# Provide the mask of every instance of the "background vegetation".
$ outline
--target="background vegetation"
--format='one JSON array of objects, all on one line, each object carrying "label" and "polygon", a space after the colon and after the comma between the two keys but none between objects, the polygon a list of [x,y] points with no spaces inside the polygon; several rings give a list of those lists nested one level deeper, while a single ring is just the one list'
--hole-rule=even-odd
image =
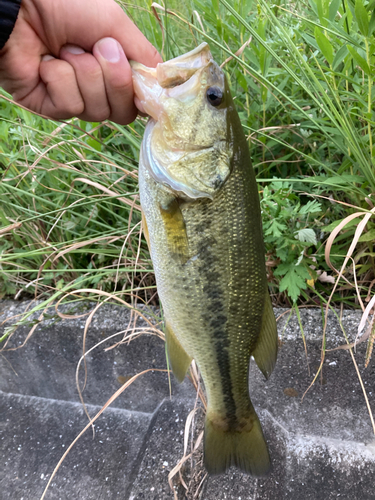
[{"label": "background vegetation", "polygon": [[[375,184],[373,130],[375,122],[373,81],[375,77],[375,0],[317,0],[290,2],[259,0],[191,0],[183,3],[171,0],[161,5],[148,2],[123,3],[124,8],[167,60],[189,50],[204,40],[208,42],[216,60],[224,65],[248,140],[259,185],[262,206],[268,276],[275,305],[320,304],[331,295],[334,304],[355,307],[369,299],[374,276],[374,247],[375,226],[373,217]],[[39,309],[69,293],[84,289],[74,299],[90,296],[91,289],[120,295],[133,304],[141,302],[156,304],[157,299],[152,267],[141,229],[137,182],[137,163],[145,119],[124,128],[111,123],[86,123],[76,119],[63,123],[45,120],[19,107],[3,91],[0,103],[2,120],[0,124],[0,297],[34,297],[42,300]],[[356,244],[344,261],[354,237]],[[343,264],[341,280],[333,285]],[[364,221],[359,233],[357,229],[360,220]]]}]

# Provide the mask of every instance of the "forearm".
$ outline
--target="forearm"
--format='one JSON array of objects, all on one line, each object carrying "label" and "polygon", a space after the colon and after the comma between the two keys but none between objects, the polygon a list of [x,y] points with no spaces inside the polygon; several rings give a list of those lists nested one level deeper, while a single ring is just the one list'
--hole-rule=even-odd
[{"label": "forearm", "polygon": [[0,3],[0,50],[3,48],[11,33],[16,22],[21,2],[21,0],[1,0]]}]

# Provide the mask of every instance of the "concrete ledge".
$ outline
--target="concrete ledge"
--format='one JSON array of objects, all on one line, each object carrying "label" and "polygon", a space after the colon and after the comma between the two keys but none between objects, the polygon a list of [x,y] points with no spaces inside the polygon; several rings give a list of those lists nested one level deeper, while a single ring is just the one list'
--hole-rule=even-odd
[{"label": "concrete ledge", "polygon": [[[0,488],[2,500],[35,500],[40,498],[54,468],[69,445],[88,422],[81,404],[5,393],[0,392],[0,418],[2,461]],[[135,475],[137,466],[152,418],[150,414],[109,408],[95,426],[95,440],[90,430],[84,435],[70,452],[48,490],[47,499],[71,500],[76,498],[89,499],[122,498]],[[101,408],[88,405],[90,414],[94,414]]]},{"label": "concrete ledge", "polygon": [[[291,318],[284,331],[287,313],[279,321],[279,333],[283,341],[275,371],[269,381],[265,381],[253,363],[250,376],[250,393],[263,425],[273,463],[273,471],[265,478],[254,479],[233,469],[221,476],[205,478],[201,448],[183,467],[182,476],[189,489],[187,493],[177,476],[174,483],[177,500],[251,500],[324,500],[328,499],[367,500],[375,499],[373,480],[375,469],[375,440],[368,412],[352,361],[347,351],[327,351],[322,376],[301,401],[320,363],[322,327],[321,311],[301,309],[301,316],[307,347],[307,357],[296,318]],[[33,336],[22,349],[3,352],[0,358],[0,434],[3,462],[0,498],[34,500],[40,497],[46,481],[67,446],[87,423],[75,386],[75,368],[82,352],[82,335],[85,319],[57,321],[53,316],[38,326]],[[76,444],[56,476],[46,498],[79,499],[169,500],[175,498],[168,485],[168,474],[182,456],[185,420],[195,403],[195,393],[188,379],[179,385],[172,381],[173,398],[169,400],[169,383],[166,373],[154,372],[146,375],[125,391],[97,422],[94,441],[90,431]],[[159,337],[143,335],[129,344],[121,344],[110,350],[103,349],[115,342],[110,340],[91,353],[88,359],[88,384],[83,395],[92,413],[99,409],[126,378],[146,368],[166,368],[164,345]],[[87,348],[126,327],[130,319],[128,310],[105,305],[99,312],[88,333]],[[364,370],[365,344],[357,347],[356,359],[375,414],[375,362]],[[331,314],[327,331],[327,348],[345,343],[337,319]],[[20,312],[28,304],[0,301],[0,320]],[[344,312],[343,323],[350,337],[355,338],[360,312]],[[10,347],[20,345],[30,329],[22,326],[13,338]],[[198,411],[194,433],[195,439],[203,427],[203,413]],[[143,327],[147,324],[140,320],[138,326]]]}]

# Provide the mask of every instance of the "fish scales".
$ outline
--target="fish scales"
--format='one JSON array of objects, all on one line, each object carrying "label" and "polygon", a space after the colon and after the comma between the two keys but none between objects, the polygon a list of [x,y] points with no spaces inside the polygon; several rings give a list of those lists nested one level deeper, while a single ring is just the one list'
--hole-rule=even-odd
[{"label": "fish scales", "polygon": [[[258,192],[245,137],[227,85],[223,77],[221,84],[226,105],[225,114],[225,130],[220,129],[225,136],[226,146],[217,145],[211,156],[213,161],[224,162],[213,174],[201,175],[201,167],[192,169],[190,181],[196,195],[203,186],[208,192],[193,198],[189,190],[189,196],[178,190],[186,185],[180,182],[177,189],[173,189],[175,178],[160,182],[157,176],[153,164],[151,140],[158,132],[158,121],[150,120],[146,130],[139,170],[141,204],[147,226],[149,244],[156,277],[158,290],[171,339],[175,337],[182,353],[196,360],[206,388],[208,405],[205,432],[205,465],[210,473],[222,472],[231,464],[258,476],[269,469],[269,456],[258,419],[249,397],[248,382],[249,361],[252,353],[265,374],[271,371],[276,357],[277,337],[274,319],[264,321],[265,313],[269,314],[269,299],[264,259],[264,249]],[[181,117],[174,119],[174,127],[167,131],[168,140],[179,132],[177,142],[180,148],[187,137],[182,128],[187,130],[189,143],[195,145],[198,152],[207,150],[207,133],[202,135],[199,124],[206,119],[206,106],[193,108],[191,109],[186,122],[182,124]],[[221,81],[218,67],[208,70],[207,85]],[[174,170],[186,181],[185,159],[177,158],[183,167]],[[267,362],[262,351],[256,356],[261,335],[264,339]],[[219,122],[218,115],[214,115],[214,121]],[[202,50],[207,55],[206,43]],[[264,328],[269,322],[272,328]]]}]

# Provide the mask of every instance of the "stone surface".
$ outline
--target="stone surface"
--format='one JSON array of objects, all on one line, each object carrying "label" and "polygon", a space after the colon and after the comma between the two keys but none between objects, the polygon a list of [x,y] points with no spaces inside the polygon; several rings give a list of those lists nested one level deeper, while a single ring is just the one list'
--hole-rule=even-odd
[{"label": "stone surface", "polygon": [[[134,483],[129,496],[129,500],[166,500],[174,497],[168,483],[168,475],[178,462],[178,458],[183,456],[183,443],[185,422],[190,410],[193,408],[194,402],[190,400],[184,401],[172,399],[164,402],[159,411],[148,440],[143,458]],[[181,489],[177,487],[177,491]]]},{"label": "stone surface", "polygon": [[[6,353],[0,360],[0,391],[75,402],[80,401],[76,383],[76,369],[83,352],[83,344],[84,332],[87,316],[75,319],[63,320],[56,315],[54,307],[45,312],[47,319],[40,323],[24,346],[30,327],[22,326],[15,333],[6,348]],[[130,319],[128,309],[118,307],[111,307],[104,305],[96,314],[87,332],[85,341],[87,373],[87,380],[83,394],[84,400],[87,404],[103,405],[114,392],[119,389],[122,383],[138,373],[151,368],[166,370],[167,366],[164,342],[159,336],[143,334],[131,341],[122,341],[125,333],[112,337],[117,333],[127,329]],[[133,382],[129,387],[116,401],[116,407],[133,410],[153,412],[163,398],[170,394],[168,375],[164,372],[149,372]],[[10,303],[10,307],[0,309],[0,319],[19,314],[26,305]],[[141,333],[150,325],[141,317],[137,317],[137,322],[129,327],[126,333],[131,334],[135,327],[135,333]],[[185,386],[179,386],[172,377],[171,381],[173,393],[184,395]],[[82,362],[79,369],[81,388],[84,383],[84,366]],[[74,315],[74,309],[63,307],[62,312]],[[94,306],[86,303],[84,310],[91,311]],[[31,324],[39,315],[34,315],[29,320]],[[82,314],[83,305],[75,314]],[[89,350],[102,341],[93,351]],[[27,359],[27,370],[24,364]]]},{"label": "stone surface", "polygon": [[[232,468],[224,475],[207,477],[204,470],[202,444],[181,467],[181,476],[187,491],[177,473],[172,480],[174,491],[168,485],[168,475],[183,456],[185,421],[196,404],[195,392],[189,380],[180,385],[171,380],[172,400],[169,396],[169,382],[165,372],[150,372],[142,376],[121,394],[97,421],[95,439],[89,429],[72,449],[53,481],[45,499],[60,499],[189,500],[301,500],[346,499],[375,500],[373,477],[375,470],[375,443],[372,425],[355,368],[349,352],[344,350],[326,351],[322,372],[313,386],[306,392],[320,364],[322,337],[322,314],[320,309],[300,309],[305,345],[296,316],[280,311],[279,334],[282,341],[275,371],[266,382],[252,361],[250,373],[250,394],[263,426],[273,463],[273,471],[266,478],[252,478]],[[86,317],[60,321],[53,308],[46,311],[45,320],[39,324],[25,346],[16,350],[2,352],[0,358],[0,437],[3,465],[0,475],[1,499],[32,500],[39,498],[55,466],[67,447],[87,423],[75,384],[75,369],[81,356]],[[125,380],[144,369],[166,369],[164,343],[158,335],[143,335],[128,343],[115,344],[122,338],[123,334],[102,343],[87,355],[88,380],[83,396],[93,416]],[[128,309],[105,305],[96,313],[87,333],[86,350],[121,330],[144,332],[151,318],[157,321],[158,310],[142,310],[146,317],[129,326],[130,315]],[[364,368],[365,344],[359,344],[354,355],[372,408],[375,413],[375,362]],[[337,318],[330,313],[326,336],[326,347],[330,349],[346,343]],[[361,313],[349,311],[343,314],[342,323],[350,340],[354,340]],[[22,312],[29,304],[0,301],[0,322]],[[203,429],[203,410],[198,408],[189,432],[188,453]],[[27,318],[31,323],[18,329],[6,347],[13,348],[22,345],[38,315]],[[80,304],[80,312],[91,311],[93,304]],[[73,306],[65,306],[60,310],[72,313]],[[81,384],[84,373],[80,370]]]},{"label": "stone surface", "polygon": [[[0,393],[0,420],[2,461],[0,485],[0,499],[5,500],[35,500],[40,498],[53,470],[69,445],[86,425],[88,421],[80,404],[19,395]],[[52,482],[46,498],[51,499],[71,500],[75,498],[86,499],[123,498],[135,475],[152,417],[150,414],[108,408],[95,425],[95,439],[89,429],[69,453]],[[88,406],[90,413],[95,414],[101,407]]]}]

